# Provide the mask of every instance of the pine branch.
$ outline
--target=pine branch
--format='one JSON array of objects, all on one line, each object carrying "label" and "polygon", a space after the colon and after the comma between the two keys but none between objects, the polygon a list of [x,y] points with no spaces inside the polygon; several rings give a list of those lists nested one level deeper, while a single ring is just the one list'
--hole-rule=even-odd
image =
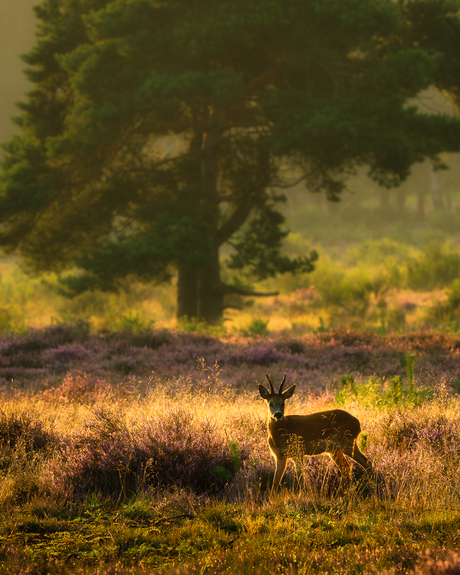
[{"label": "pine branch", "polygon": [[217,232],[216,237],[216,244],[219,246],[225,242],[242,226],[249,216],[251,212],[252,206],[250,202],[242,202],[237,207],[230,217],[225,221]]}]

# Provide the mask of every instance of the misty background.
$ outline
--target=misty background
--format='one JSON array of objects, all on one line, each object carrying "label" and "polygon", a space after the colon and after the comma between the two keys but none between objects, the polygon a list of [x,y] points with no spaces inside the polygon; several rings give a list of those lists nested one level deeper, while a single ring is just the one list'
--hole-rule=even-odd
[{"label": "misty background", "polygon": [[[20,57],[31,49],[35,42],[36,19],[33,9],[38,0],[1,0],[0,5],[0,72],[2,80],[0,84],[0,144],[6,143],[13,135],[21,133],[19,128],[11,119],[20,112],[16,105],[32,87],[23,71],[27,67]],[[425,210],[440,209],[454,210],[460,201],[457,196],[460,188],[460,154],[443,154],[441,159],[450,168],[445,171],[434,171],[430,162],[414,165],[411,176],[399,187],[389,191],[382,188],[367,178],[365,169],[356,176],[350,179],[348,191],[343,194],[342,203],[364,199],[373,200],[381,204],[390,203],[401,206],[409,196],[419,193],[425,196]],[[291,226],[298,227],[298,220],[289,218],[291,209],[297,210],[300,205],[311,202],[324,204],[326,210],[339,208],[331,205],[324,196],[310,196],[305,194],[303,184],[288,192],[289,200],[286,213]],[[433,89],[418,98],[417,105],[428,112],[442,111],[452,115],[457,113],[455,107],[450,105],[446,97]],[[0,148],[0,160],[4,151]],[[460,242],[460,229],[457,238]]]},{"label": "misty background", "polygon": [[20,55],[30,50],[35,42],[35,33],[36,19],[32,7],[37,4],[37,0],[1,0],[0,5],[0,73],[1,77],[0,88],[0,142],[4,143],[10,139],[12,135],[20,133],[19,128],[12,122],[11,117],[18,114],[19,110],[15,105],[32,86],[27,80],[23,72],[26,64],[20,59]]}]

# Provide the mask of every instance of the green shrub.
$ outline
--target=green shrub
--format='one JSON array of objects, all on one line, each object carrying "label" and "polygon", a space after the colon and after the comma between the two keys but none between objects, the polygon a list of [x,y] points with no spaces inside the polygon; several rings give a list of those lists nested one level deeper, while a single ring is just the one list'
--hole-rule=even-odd
[{"label": "green shrub", "polygon": [[6,309],[0,308],[0,333],[7,333],[13,330],[12,318],[11,313]]},{"label": "green shrub", "polygon": [[452,249],[448,243],[444,244],[437,242],[433,242],[425,249],[421,255],[415,258],[411,258],[406,264],[407,276],[407,286],[412,289],[417,290],[430,290],[444,287],[460,276],[460,253]]},{"label": "green shrub", "polygon": [[317,270],[311,274],[311,281],[315,286],[320,296],[320,300],[323,306],[335,315],[351,317],[352,316],[363,319],[366,315],[373,299],[379,299],[387,292],[391,285],[392,281],[390,277],[383,268],[375,270],[368,270],[361,268],[355,268],[347,269],[325,257],[318,266]]},{"label": "green shrub", "polygon": [[207,335],[220,334],[225,334],[226,330],[223,319],[219,325],[212,325],[205,323],[207,322],[200,321],[196,318],[189,318],[185,316],[178,319],[178,326],[180,330],[190,333],[195,333]]},{"label": "green shrub", "polygon": [[460,279],[455,279],[451,284],[447,292],[447,298],[448,304],[451,310],[458,313],[460,310]]},{"label": "green shrub", "polygon": [[131,332],[136,334],[152,326],[154,322],[153,320],[147,320],[143,317],[141,317],[139,313],[131,310],[126,313],[127,314],[122,314],[119,320],[115,323],[114,327],[115,331],[126,331]]},{"label": "green shrub", "polygon": [[389,238],[383,238],[378,240],[374,239],[367,240],[348,250],[345,255],[344,259],[347,264],[356,266],[361,265],[369,267],[373,266],[386,265],[395,262],[403,262],[408,258],[412,250],[408,245],[396,241]]},{"label": "green shrub", "polygon": [[[404,386],[401,376],[394,376],[385,381],[378,378],[373,377],[364,382],[356,382],[352,374],[342,375],[339,380],[339,389],[336,393],[335,398],[335,403],[340,406],[356,401],[366,407],[376,408],[400,406],[417,406],[427,401],[432,398],[433,394],[432,390],[424,389],[416,389],[413,380],[413,370],[414,368],[413,359],[409,359],[408,362],[411,366],[408,370],[408,375],[411,369],[412,376],[407,386]],[[407,356],[411,358],[414,356]]]},{"label": "green shrub", "polygon": [[243,335],[247,337],[250,336],[269,335],[268,324],[269,320],[263,320],[259,317],[255,317],[248,326],[247,328],[240,330]]},{"label": "green shrub", "polygon": [[429,308],[428,309],[425,314],[425,322],[430,327],[434,327],[438,329],[443,329],[444,331],[457,332],[460,325],[460,279],[457,279],[452,282],[450,286],[446,291],[447,299],[436,304]]}]

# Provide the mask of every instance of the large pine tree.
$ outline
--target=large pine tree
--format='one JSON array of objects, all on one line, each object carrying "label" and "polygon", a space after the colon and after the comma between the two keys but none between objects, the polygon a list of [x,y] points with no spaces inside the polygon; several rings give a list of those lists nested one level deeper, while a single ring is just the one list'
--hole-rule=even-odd
[{"label": "large pine tree", "polygon": [[229,267],[249,269],[257,279],[281,272],[311,269],[315,254],[292,260],[280,254],[286,232],[278,207],[285,197],[278,190],[299,180],[336,201],[344,185],[343,178],[361,164],[369,165],[370,175],[384,185],[394,185],[406,177],[413,163],[447,150],[460,150],[460,120],[442,115],[421,114],[407,102],[432,84],[457,95],[460,77],[458,3],[450,0],[346,0],[46,0],[35,9],[40,22],[35,48],[26,57],[29,78],[36,86],[21,106],[20,124],[24,132],[7,144],[0,190],[0,240],[5,249],[17,249],[33,271],[80,269],[66,281],[73,293],[90,288],[118,289],[132,279],[164,281],[178,272],[178,314],[215,322],[221,318],[226,294],[245,290],[221,282],[219,250],[225,243],[234,246]]}]

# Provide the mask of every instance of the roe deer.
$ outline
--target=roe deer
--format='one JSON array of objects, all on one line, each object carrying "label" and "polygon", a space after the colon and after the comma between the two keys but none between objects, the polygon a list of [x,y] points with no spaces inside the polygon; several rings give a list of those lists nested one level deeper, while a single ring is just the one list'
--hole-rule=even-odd
[{"label": "roe deer", "polygon": [[[325,453],[329,455],[340,469],[341,477],[339,492],[343,491],[348,484],[350,479],[351,467],[345,456],[349,456],[366,470],[367,475],[371,478],[372,464],[361,452],[357,445],[357,439],[361,431],[360,421],[349,413],[343,410],[337,409],[313,413],[309,415],[294,415],[284,416],[285,400],[292,396],[296,388],[295,384],[283,392],[283,386],[287,377],[284,376],[277,394],[267,374],[270,392],[263,386],[259,384],[259,392],[268,405],[268,441],[270,449],[276,461],[276,469],[273,482],[273,491],[278,488],[286,468],[288,458],[293,458],[298,472],[304,455],[312,456]],[[300,455],[296,456],[289,447],[293,443],[300,447]]]}]

